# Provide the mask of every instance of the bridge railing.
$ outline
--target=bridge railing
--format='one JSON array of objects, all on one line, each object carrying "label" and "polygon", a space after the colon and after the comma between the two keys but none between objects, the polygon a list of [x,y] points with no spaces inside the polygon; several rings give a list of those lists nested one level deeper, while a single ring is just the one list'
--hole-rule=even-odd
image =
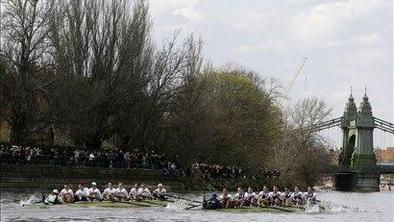
[{"label": "bridge railing", "polygon": [[368,173],[388,174],[394,174],[394,165],[376,165],[374,166],[335,166],[328,168],[321,173]]}]

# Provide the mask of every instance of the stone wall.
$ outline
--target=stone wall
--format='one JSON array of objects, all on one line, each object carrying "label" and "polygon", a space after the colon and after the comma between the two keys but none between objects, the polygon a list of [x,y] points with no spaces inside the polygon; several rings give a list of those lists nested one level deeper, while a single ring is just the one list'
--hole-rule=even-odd
[{"label": "stone wall", "polygon": [[129,188],[136,182],[147,184],[149,188],[154,188],[159,182],[164,184],[169,191],[175,191],[180,192],[184,190],[184,185],[182,180],[166,176],[162,174],[161,170],[153,169],[123,169],[119,168],[115,169],[105,168],[88,168],[74,167],[52,166],[47,166],[33,165],[29,166],[23,165],[11,165],[1,164],[1,179],[0,184],[2,192],[20,192],[25,191],[48,192],[53,189],[61,189],[64,183],[71,184],[73,190],[77,189],[79,182],[88,185],[93,181],[97,183],[99,188],[103,189],[108,182],[115,184],[121,182]]}]

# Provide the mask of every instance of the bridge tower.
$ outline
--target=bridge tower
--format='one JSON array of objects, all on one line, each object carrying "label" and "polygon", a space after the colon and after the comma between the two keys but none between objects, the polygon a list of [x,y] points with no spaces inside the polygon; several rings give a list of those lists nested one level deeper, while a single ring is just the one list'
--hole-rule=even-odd
[{"label": "bridge tower", "polygon": [[343,137],[342,143],[342,147],[340,155],[339,165],[342,166],[350,166],[351,164],[351,158],[353,153],[355,149],[356,139],[357,132],[355,122],[356,121],[358,116],[356,104],[355,105],[354,99],[351,93],[348,99],[345,109],[341,125],[342,131],[342,139]]},{"label": "bridge tower", "polygon": [[356,123],[357,129],[357,140],[355,149],[352,155],[351,162],[351,166],[376,166],[376,157],[374,152],[373,143],[373,131],[375,127],[374,119],[372,115],[372,109],[369,102],[366,92],[360,105],[357,119]]},{"label": "bridge tower", "polygon": [[339,165],[343,168],[348,168],[350,173],[336,175],[336,189],[341,190],[368,191],[376,191],[379,187],[379,176],[376,172],[365,170],[367,168],[376,166],[376,159],[373,146],[373,131],[375,127],[375,124],[371,106],[369,102],[366,92],[358,109],[357,108],[351,93],[348,99],[341,124],[343,136],[342,146],[339,159]]}]

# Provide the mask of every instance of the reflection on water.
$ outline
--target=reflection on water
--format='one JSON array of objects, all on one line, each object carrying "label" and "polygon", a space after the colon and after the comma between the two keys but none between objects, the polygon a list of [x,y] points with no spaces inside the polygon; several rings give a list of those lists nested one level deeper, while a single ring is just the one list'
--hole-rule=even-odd
[{"label": "reflection on water", "polygon": [[301,213],[236,213],[212,211],[194,210],[183,210],[175,205],[165,208],[156,207],[150,208],[123,209],[119,208],[77,208],[65,206],[59,206],[46,208],[30,207],[21,207],[20,200],[29,198],[32,195],[24,194],[1,193],[1,221],[75,221],[79,222],[86,221],[137,221],[141,222],[158,221],[207,221],[211,222],[215,221],[287,221],[285,222],[311,221],[394,221],[393,215],[394,207],[394,192],[364,193],[320,192],[318,196],[328,210],[322,213],[318,208],[310,208]]}]

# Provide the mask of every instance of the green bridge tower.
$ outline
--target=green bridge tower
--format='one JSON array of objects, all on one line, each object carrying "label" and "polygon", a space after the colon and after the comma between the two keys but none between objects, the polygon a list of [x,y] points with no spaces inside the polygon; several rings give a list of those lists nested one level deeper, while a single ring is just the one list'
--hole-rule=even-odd
[{"label": "green bridge tower", "polygon": [[365,170],[376,166],[376,158],[373,146],[373,131],[375,127],[374,118],[372,114],[372,109],[366,92],[358,109],[351,93],[346,106],[341,125],[343,136],[342,146],[339,159],[339,166],[343,168],[348,168],[350,173],[336,175],[336,188],[339,190],[374,191],[379,189],[379,176],[376,172]]}]

